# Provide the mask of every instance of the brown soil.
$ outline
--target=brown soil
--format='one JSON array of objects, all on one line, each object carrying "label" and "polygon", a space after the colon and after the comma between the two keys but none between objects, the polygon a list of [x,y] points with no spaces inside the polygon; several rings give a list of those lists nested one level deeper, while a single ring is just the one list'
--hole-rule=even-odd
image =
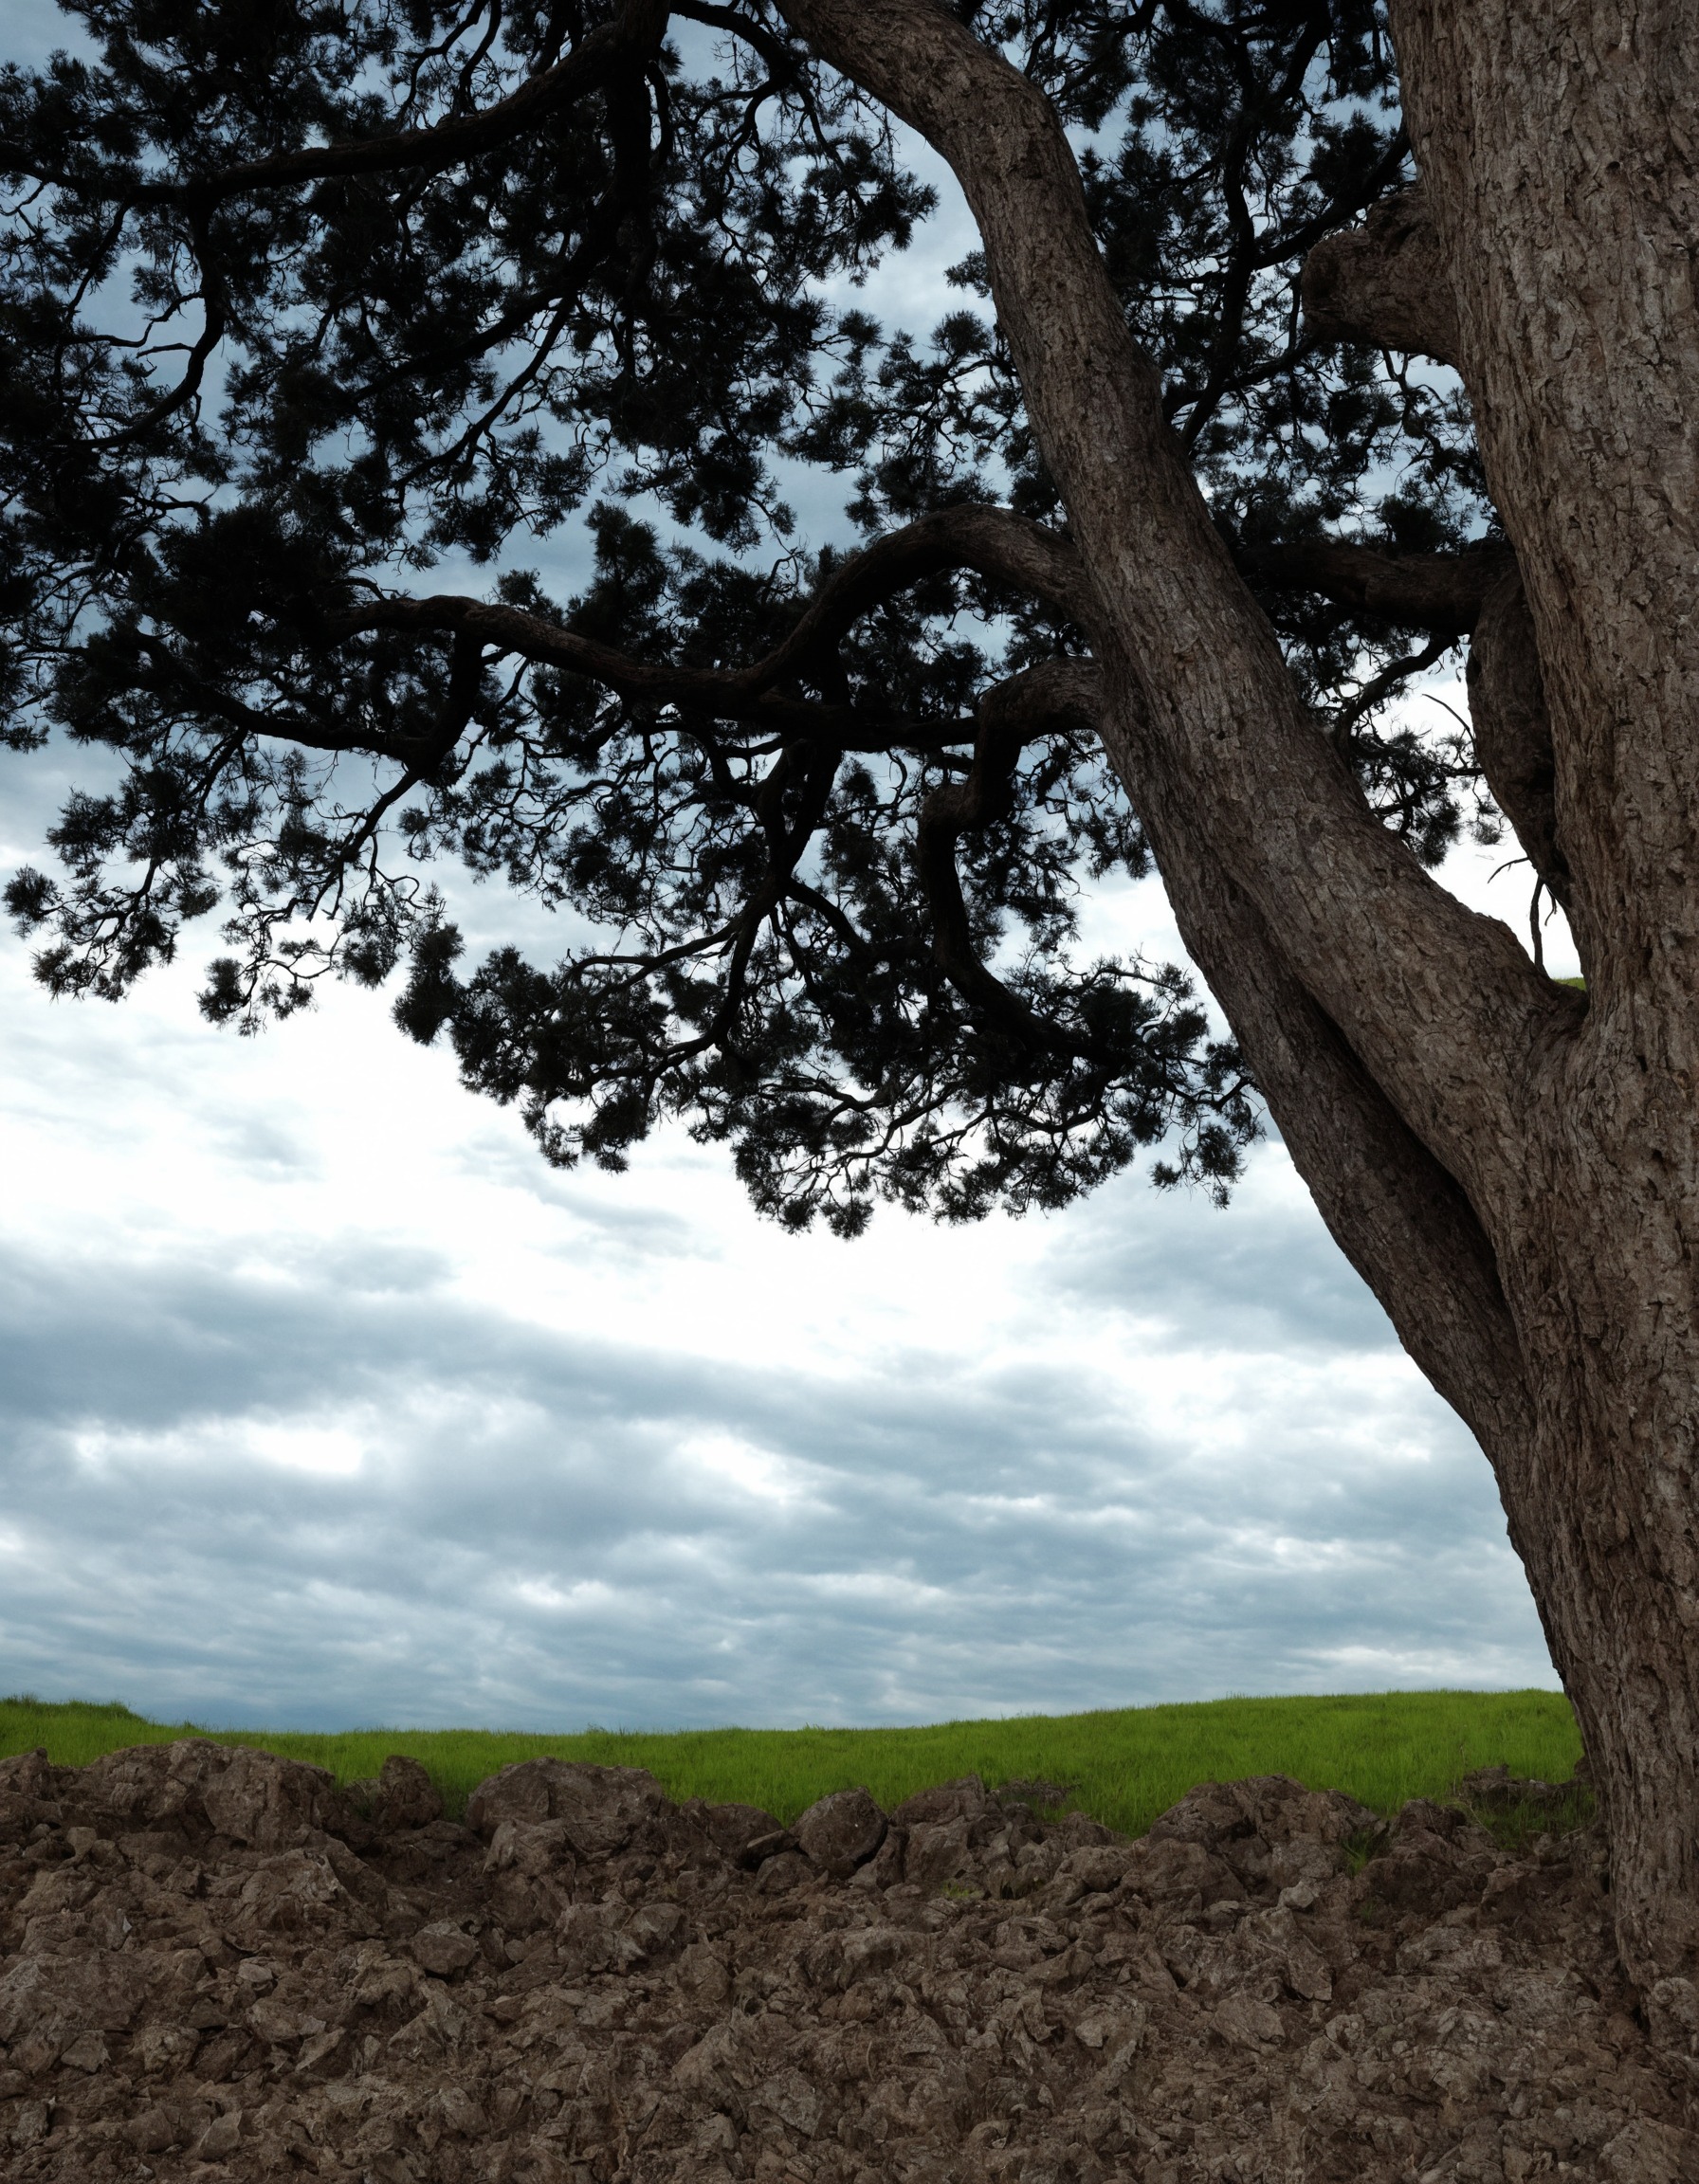
[{"label": "brown soil", "polygon": [[492,1778],[453,1824],[411,1761],[344,1795],[317,1769],[193,1739],[56,1771],[37,1753],[0,1766],[0,2171],[16,2184],[145,2178],[248,2181],[299,2174],[383,2184],[722,2184],[728,2178],[979,2184],[1498,2184],[1548,2176],[1654,2184],[1699,2178],[1699,2088],[1652,2053],[1612,1961],[1596,1842],[1577,1832],[1513,1858],[1463,1812],[1418,1801],[1388,1827],[1347,1799],[1275,1777],[1197,1790],[1136,1842],[1075,1815],[1047,1825],[1022,1798],[954,1782],[883,1816],[862,1792],[840,1793],[787,1830],[748,1807],[671,1806],[648,1774],[534,1760]]}]

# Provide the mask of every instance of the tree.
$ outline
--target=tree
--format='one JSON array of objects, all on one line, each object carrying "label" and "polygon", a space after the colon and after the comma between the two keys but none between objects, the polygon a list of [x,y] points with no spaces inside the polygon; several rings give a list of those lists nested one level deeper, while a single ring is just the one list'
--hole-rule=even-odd
[{"label": "tree", "polygon": [[[115,995],[222,901],[229,940],[203,1006],[243,1025],[299,1006],[321,975],[406,976],[396,1016],[419,1039],[449,1035],[467,1083],[523,1106],[548,1156],[610,1163],[665,1114],[726,1143],[759,1206],[854,1233],[880,1194],[953,1216],[1061,1201],[1152,1146],[1157,1176],[1228,1188],[1264,1098],[1333,1233],[1486,1451],[1598,1778],[1622,1954],[1670,2041],[1699,2032],[1699,1406],[1695,644],[1699,327],[1691,310],[1699,21],[1671,1],[1579,0],[1562,18],[1500,0],[828,0],[71,1],[84,52],[0,85],[8,736],[27,747],[56,728],[108,754],[106,786],[72,799],[52,837],[62,873],[21,872],[8,896],[54,990]],[[854,309],[853,281],[932,209],[892,139],[895,116],[955,170],[981,238],[929,342]],[[1458,829],[1502,824],[1575,931],[1586,992],[1561,985],[1431,877]],[[1078,958],[1078,891],[1153,858],[1233,1039],[1219,1042],[1176,967]],[[552,969],[505,947],[473,969],[426,865],[443,855],[562,911],[573,951]],[[1467,639],[1471,725],[1398,726],[1386,701]],[[810,550],[784,497],[821,470],[852,480],[859,551]],[[594,579],[564,599],[539,563],[577,510],[594,540]]]}]

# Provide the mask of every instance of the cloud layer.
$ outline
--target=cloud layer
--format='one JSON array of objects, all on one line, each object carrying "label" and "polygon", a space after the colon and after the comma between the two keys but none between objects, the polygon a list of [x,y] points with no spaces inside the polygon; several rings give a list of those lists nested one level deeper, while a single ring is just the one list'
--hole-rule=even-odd
[{"label": "cloud layer", "polygon": [[104,1697],[206,1720],[337,1725],[369,1720],[543,1725],[906,1720],[1246,1692],[1552,1680],[1483,1458],[1398,1350],[1382,1315],[1331,1246],[1278,1144],[1262,1147],[1230,1212],[1125,1178],[1058,1218],[950,1232],[885,1213],[863,1244],[784,1237],[756,1222],[716,1157],[668,1138],[622,1178],[549,1174],[513,1119],[461,1093],[446,1057],[407,1046],[371,996],[338,992],[314,1018],[248,1043],[200,1027],[185,971],[118,1010],[48,1004],[11,944],[0,960],[10,1043],[0,1087],[0,1149],[10,1182],[0,1281],[0,1686]]}]

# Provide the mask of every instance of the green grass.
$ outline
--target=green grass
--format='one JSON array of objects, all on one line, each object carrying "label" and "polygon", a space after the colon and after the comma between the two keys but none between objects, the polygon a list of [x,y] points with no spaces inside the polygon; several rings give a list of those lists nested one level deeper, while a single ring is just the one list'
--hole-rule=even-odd
[{"label": "green grass", "polygon": [[[962,1721],[913,1728],[684,1731],[665,1734],[599,1731],[557,1737],[475,1731],[365,1731],[338,1734],[213,1732],[221,1742],[254,1745],[328,1768],[342,1782],[375,1774],[387,1753],[407,1753],[423,1762],[457,1812],[473,1786],[505,1763],[542,1755],[648,1768],[678,1800],[692,1795],[760,1805],[787,1822],[825,1793],[860,1782],[886,1808],[930,1783],[976,1773],[994,1785],[1015,1777],[1065,1786],[1069,1803],[1118,1830],[1136,1834],[1198,1781],[1282,1772],[1314,1788],[1342,1788],[1382,1813],[1417,1795],[1445,1797],[1465,1771],[1503,1761],[1516,1776],[1566,1780],[1581,1752],[1568,1702],[1558,1693],[1529,1690],[1504,1694],[1442,1691],[1313,1698],[1235,1699],[1064,1716]],[[84,1764],[108,1750],[208,1731],[152,1722],[119,1705],[52,1704],[20,1697],[0,1702],[0,1756],[44,1745],[56,1764]]]}]

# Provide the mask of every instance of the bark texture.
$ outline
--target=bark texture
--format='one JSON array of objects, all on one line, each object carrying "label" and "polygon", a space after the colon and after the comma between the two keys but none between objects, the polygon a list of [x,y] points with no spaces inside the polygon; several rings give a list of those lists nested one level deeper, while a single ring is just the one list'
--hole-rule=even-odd
[{"label": "bark texture", "polygon": [[1502,547],[1487,543],[1459,554],[1399,554],[1380,548],[1317,541],[1246,550],[1239,557],[1239,568],[1255,590],[1304,590],[1397,622],[1408,621],[1437,634],[1461,635],[1473,631],[1489,593],[1514,564],[1513,557]]},{"label": "bark texture", "polygon": [[1438,240],[1419,188],[1398,192],[1375,208],[1361,228],[1329,237],[1316,246],[1306,262],[1301,286],[1306,329],[1318,338],[1356,340],[1454,363],[1459,353],[1456,311]]},{"label": "bark texture", "polygon": [[1477,616],[1467,666],[1470,707],[1477,755],[1491,793],[1511,825],[1535,871],[1559,902],[1568,909],[1573,901],[1566,861],[1557,838],[1554,755],[1537,642],[1519,572],[1512,567],[1489,590]]},{"label": "bark texture", "polygon": [[1393,8],[1412,136],[1458,305],[1460,365],[1474,404],[1487,476],[1522,569],[1527,624],[1519,631],[1511,610],[1483,665],[1515,662],[1524,751],[1534,722],[1528,669],[1537,664],[1551,746],[1553,841],[1562,846],[1592,1008],[1530,1123],[1522,1189],[1499,1193],[1498,1251],[1535,1402],[1538,1494],[1528,1498],[1526,1556],[1596,1766],[1612,1839],[1620,1938],[1669,2034],[1690,2043],[1699,2020],[1691,1980],[1699,1954],[1699,1543],[1695,1517],[1699,1306],[1694,1279],[1699,1148],[1695,993],[1696,590],[1699,578],[1699,322],[1694,310],[1692,239],[1699,227],[1693,117],[1699,30],[1690,8],[1596,0],[1543,21],[1507,3],[1461,7],[1405,0]]},{"label": "bark texture", "polygon": [[[1557,11],[1499,0],[1393,0],[1393,21],[1422,189],[1319,251],[1306,284],[1311,330],[1453,359],[1474,403],[1486,472],[1514,555],[1451,583],[1450,627],[1474,629],[1477,727],[1489,777],[1539,873],[1569,903],[1590,986],[1586,1001],[1540,975],[1506,928],[1457,904],[1378,823],[1301,701],[1252,593],[1280,573],[1235,569],[1172,436],[1094,245],[1069,145],[1044,98],[932,0],[783,0],[783,12],[815,47],[924,135],[955,169],[980,228],[997,310],[1086,573],[1083,613],[1103,675],[1103,736],[1155,847],[1187,945],[1229,1014],[1329,1228],[1388,1308],[1407,1347],[1480,1436],[1599,1777],[1613,1849],[1617,1937],[1667,2041],[1699,2035],[1699,1302],[1693,1277],[1699,1168],[1698,738],[1699,319],[1694,292],[1699,15],[1679,1],[1578,0]],[[1342,556],[1328,582],[1365,587],[1389,573]]]}]

